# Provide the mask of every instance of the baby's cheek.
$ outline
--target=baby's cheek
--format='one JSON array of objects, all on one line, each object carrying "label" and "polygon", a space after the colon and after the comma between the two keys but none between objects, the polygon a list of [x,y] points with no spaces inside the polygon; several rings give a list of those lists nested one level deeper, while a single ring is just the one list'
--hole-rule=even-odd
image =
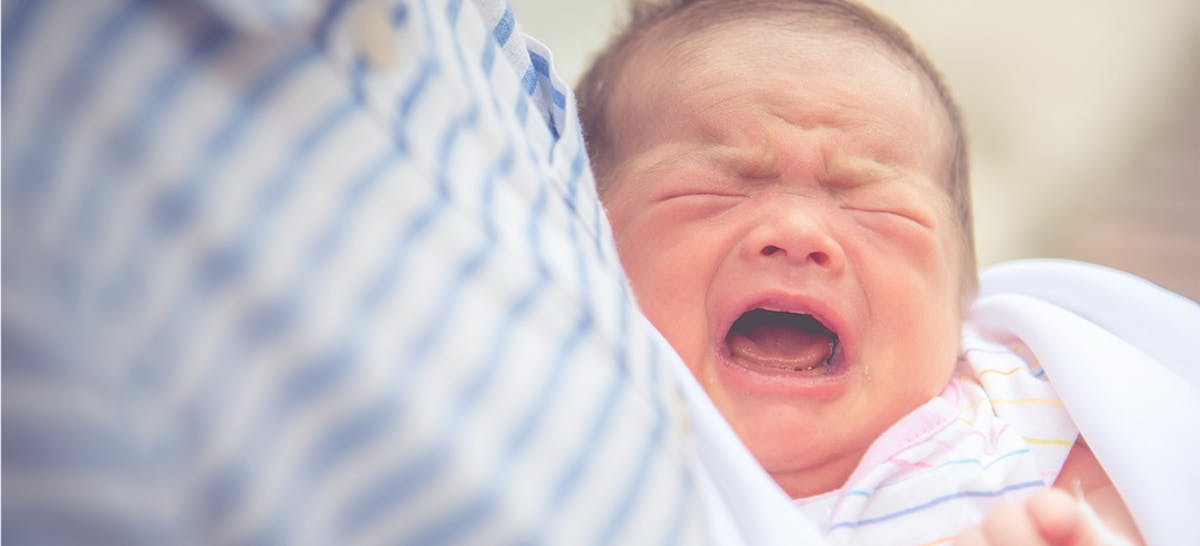
[{"label": "baby's cheek", "polygon": [[943,233],[940,225],[936,230],[893,215],[871,212],[856,212],[850,229],[854,233],[846,234],[846,240],[852,241],[850,252],[857,255],[856,262],[861,265],[882,269],[878,274],[899,283],[905,283],[906,272],[914,285],[902,287],[908,290],[929,291],[932,287],[941,298],[941,288],[957,293],[959,262],[954,236]]},{"label": "baby's cheek", "polygon": [[670,249],[660,248],[645,238],[625,240],[618,240],[618,248],[623,266],[640,306],[647,314],[652,315],[670,302],[675,300],[673,287],[677,286],[678,267],[672,267],[675,259]]},{"label": "baby's cheek", "polygon": [[675,242],[668,234],[664,236],[647,235],[642,238],[629,240],[622,251],[622,260],[639,306],[651,322],[687,361],[703,346],[702,335],[706,332],[705,299],[706,287],[705,270],[696,259],[696,250],[684,244]]}]

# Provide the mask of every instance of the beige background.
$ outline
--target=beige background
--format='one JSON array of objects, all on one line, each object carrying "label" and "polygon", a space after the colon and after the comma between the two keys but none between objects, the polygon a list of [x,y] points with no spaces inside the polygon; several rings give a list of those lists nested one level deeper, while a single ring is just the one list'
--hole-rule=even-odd
[{"label": "beige background", "polygon": [[[938,65],[962,107],[969,132],[980,264],[1024,257],[1067,257],[1107,264],[1136,273],[1195,299],[1200,299],[1200,0],[1094,0],[1009,0],[1002,2],[931,0],[870,0],[865,3],[903,25]],[[524,30],[552,47],[559,70],[573,83],[592,52],[603,45],[618,20],[624,19],[626,0],[512,0],[517,17]]]}]

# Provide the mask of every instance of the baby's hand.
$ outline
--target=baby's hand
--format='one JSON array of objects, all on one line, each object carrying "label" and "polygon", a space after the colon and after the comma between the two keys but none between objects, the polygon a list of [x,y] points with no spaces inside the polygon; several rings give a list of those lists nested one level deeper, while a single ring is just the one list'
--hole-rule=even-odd
[{"label": "baby's hand", "polygon": [[1005,504],[992,511],[980,525],[962,534],[954,543],[958,546],[1040,545],[1053,546],[1130,546],[1131,542],[1119,536],[1105,526],[1086,502],[1058,489],[1044,489],[1025,501]]}]

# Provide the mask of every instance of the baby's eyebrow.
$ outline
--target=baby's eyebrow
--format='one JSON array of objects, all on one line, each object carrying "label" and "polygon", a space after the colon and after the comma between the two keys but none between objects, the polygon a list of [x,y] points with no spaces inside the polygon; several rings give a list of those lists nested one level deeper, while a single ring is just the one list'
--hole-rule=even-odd
[{"label": "baby's eyebrow", "polygon": [[710,144],[686,154],[691,157],[680,157],[682,161],[690,160],[726,174],[746,179],[775,179],[781,175],[777,152],[769,146],[743,146],[723,144]]},{"label": "baby's eyebrow", "polygon": [[663,148],[647,166],[645,172],[666,171],[679,167],[704,169],[708,171],[741,177],[758,178],[778,177],[778,167],[775,153],[768,148],[747,149],[742,147],[718,144],[706,144],[702,145],[688,145],[682,149],[674,146]]},{"label": "baby's eyebrow", "polygon": [[748,148],[735,148],[726,158],[732,168],[743,177],[757,179],[774,179],[780,177],[782,173],[779,164],[779,156],[776,150],[769,146],[756,146]]},{"label": "baby's eyebrow", "polygon": [[905,178],[905,174],[903,170],[887,163],[879,161],[869,157],[840,153],[833,153],[826,156],[826,175],[821,183],[839,187],[854,187]]}]

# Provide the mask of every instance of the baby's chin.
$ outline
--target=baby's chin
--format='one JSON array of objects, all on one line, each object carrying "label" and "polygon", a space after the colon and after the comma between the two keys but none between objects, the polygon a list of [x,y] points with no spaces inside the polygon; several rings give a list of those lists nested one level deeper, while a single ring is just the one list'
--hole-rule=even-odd
[{"label": "baby's chin", "polygon": [[804,442],[777,436],[760,438],[746,438],[747,446],[767,472],[792,498],[809,497],[836,490],[844,486],[870,446],[871,438],[841,438],[841,442]]},{"label": "baby's chin", "polygon": [[[792,498],[808,497],[839,489],[846,483],[874,442],[892,426],[941,391],[927,395],[914,391],[904,392],[893,389],[881,394],[852,381],[844,396],[833,399],[803,399],[791,397],[765,397],[719,391],[716,384],[710,391],[717,406],[750,451],[764,468]],[[882,394],[895,395],[885,399]]]},{"label": "baby's chin", "polygon": [[887,424],[861,423],[855,425],[811,404],[796,404],[795,400],[780,399],[773,401],[756,400],[750,403],[715,395],[714,400],[735,431],[767,472],[794,498],[806,497],[837,489],[844,484],[876,437],[886,428]]}]

